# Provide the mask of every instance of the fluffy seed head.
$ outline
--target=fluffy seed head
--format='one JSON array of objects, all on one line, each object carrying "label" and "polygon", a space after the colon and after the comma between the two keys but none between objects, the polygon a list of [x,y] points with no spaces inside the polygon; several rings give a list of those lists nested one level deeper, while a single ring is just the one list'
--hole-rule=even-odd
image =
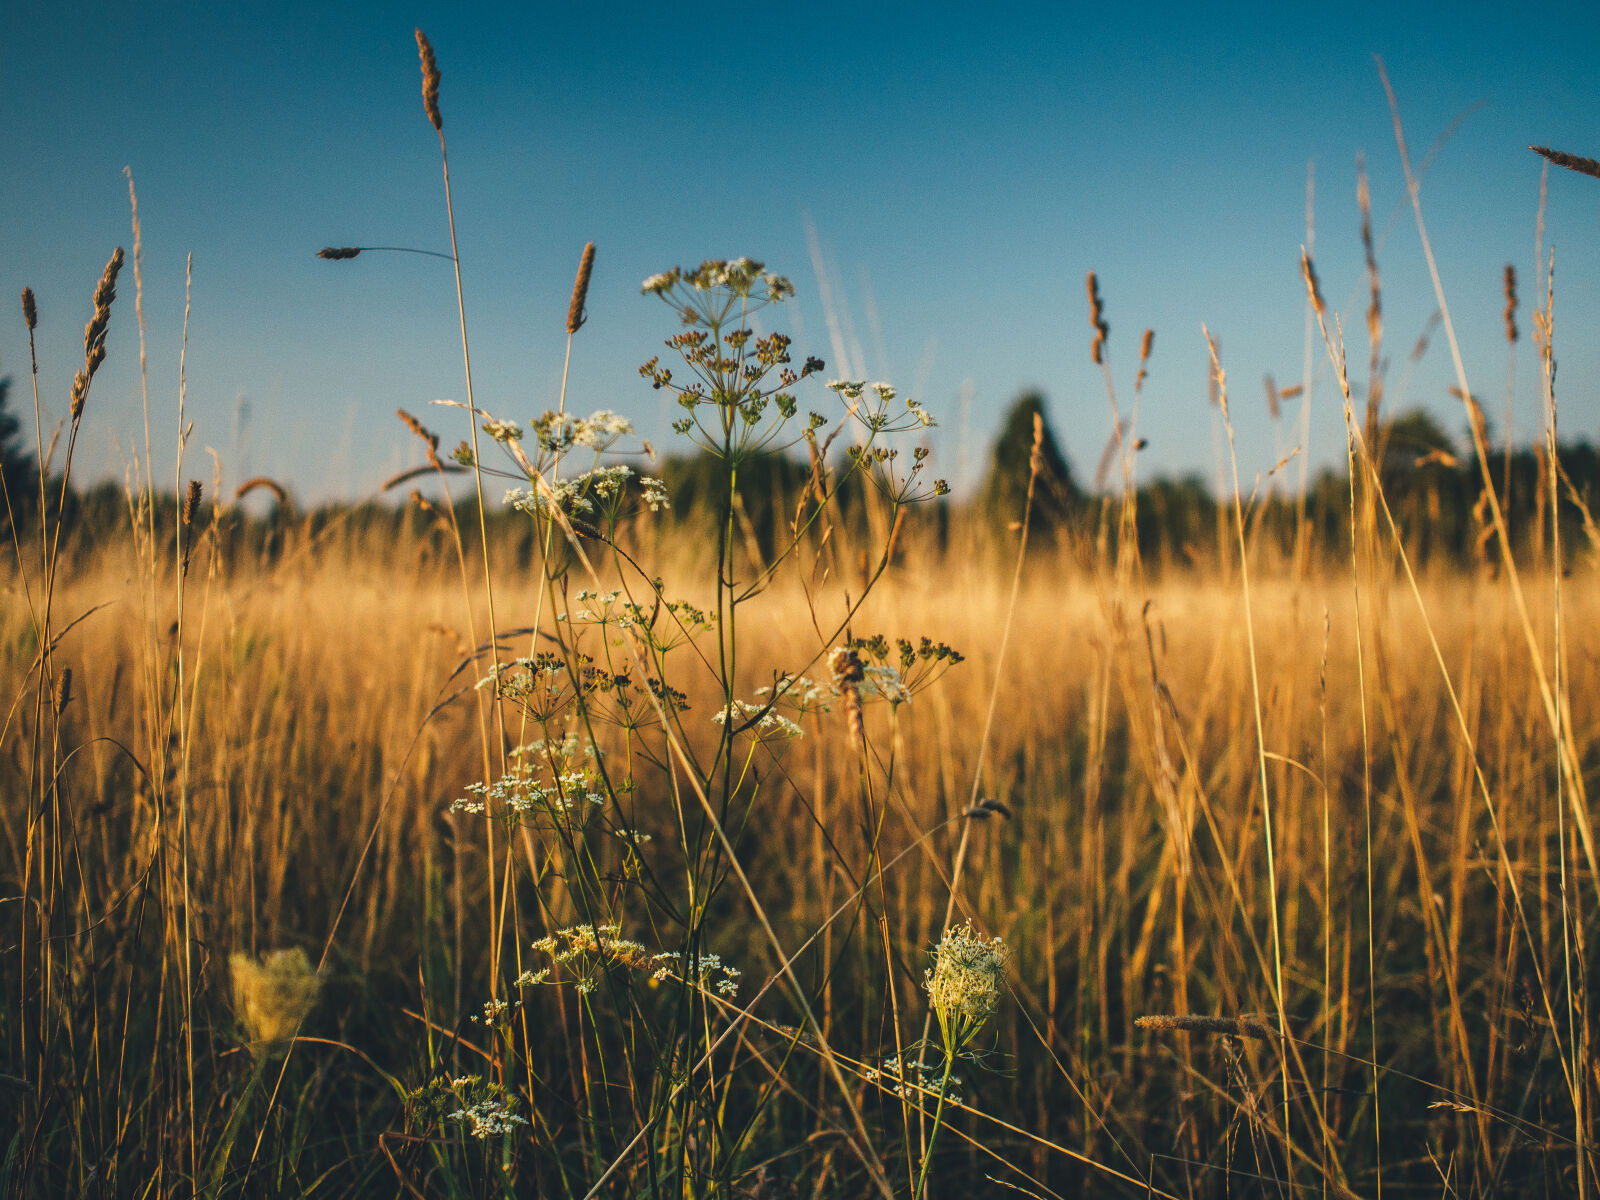
[{"label": "fluffy seed head", "polygon": [[281,1049],[280,1043],[294,1034],[315,1003],[320,989],[320,981],[303,948],[270,952],[259,963],[246,954],[235,953],[230,960],[236,1013],[258,1053]]},{"label": "fluffy seed head", "polygon": [[418,47],[423,78],[422,93],[426,113],[435,130],[442,133],[442,117],[440,112],[438,96],[441,76],[433,48],[423,31],[419,27],[414,31]]}]

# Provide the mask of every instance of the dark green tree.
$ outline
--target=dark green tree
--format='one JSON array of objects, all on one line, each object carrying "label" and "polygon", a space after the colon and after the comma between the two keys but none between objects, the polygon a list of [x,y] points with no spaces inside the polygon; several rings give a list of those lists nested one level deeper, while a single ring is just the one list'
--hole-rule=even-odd
[{"label": "dark green tree", "polygon": [[1036,483],[1031,523],[1034,532],[1053,532],[1061,528],[1080,507],[1083,497],[1045,415],[1045,401],[1042,393],[1031,391],[1021,394],[1008,409],[994,447],[983,491],[983,506],[992,519],[1003,524],[1020,520],[1026,502],[1036,414],[1044,422],[1041,446],[1042,470]]},{"label": "dark green tree", "polygon": [[[19,517],[23,511],[31,511],[30,501],[37,501],[37,477],[34,456],[22,447],[20,419],[8,407],[12,380],[8,377],[0,377],[0,476],[11,512]],[[0,505],[0,528],[4,528],[7,521],[5,508]]]}]

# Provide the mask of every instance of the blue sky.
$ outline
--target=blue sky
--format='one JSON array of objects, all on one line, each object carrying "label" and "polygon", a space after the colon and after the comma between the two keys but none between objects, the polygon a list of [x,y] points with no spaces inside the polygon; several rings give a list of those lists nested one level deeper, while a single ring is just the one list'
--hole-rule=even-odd
[{"label": "blue sky", "polygon": [[[556,404],[571,278],[585,240],[599,246],[588,323],[575,340],[571,409],[616,408],[665,447],[661,400],[635,372],[673,330],[671,313],[637,291],[643,277],[678,262],[750,254],[794,279],[800,296],[770,319],[836,373],[887,379],[922,400],[941,423],[934,454],[953,483],[975,479],[1001,411],[1021,389],[1039,387],[1079,475],[1090,476],[1111,429],[1104,387],[1089,358],[1084,272],[1100,273],[1120,400],[1127,405],[1141,330],[1157,331],[1139,430],[1151,440],[1140,473],[1215,472],[1216,414],[1207,405],[1203,321],[1222,342],[1246,484],[1295,442],[1266,419],[1262,375],[1296,383],[1302,366],[1303,294],[1298,273],[1308,161],[1316,161],[1316,262],[1364,380],[1367,355],[1354,162],[1365,151],[1379,236],[1391,397],[1434,303],[1404,189],[1374,52],[1388,62],[1415,160],[1465,111],[1424,181],[1423,204],[1472,383],[1498,426],[1506,398],[1500,273],[1510,261],[1523,279],[1515,435],[1536,435],[1539,391],[1526,313],[1533,299],[1540,168],[1529,142],[1600,156],[1599,7],[1551,5],[1527,20],[1498,5],[1016,6],[1001,17],[964,5],[813,5],[792,16],[748,5],[51,4],[14,0],[0,12],[0,295],[37,292],[43,403],[62,414],[94,285],[112,246],[131,243],[125,164],[139,186],[155,470],[171,478],[186,254],[195,256],[187,364],[190,474],[210,479],[207,445],[221,456],[227,485],[266,472],[307,498],[358,498],[417,456],[393,409],[416,411],[452,444],[466,433],[462,414],[427,404],[465,396],[449,263],[400,254],[324,264],[313,253],[328,243],[448,248],[436,138],[422,111],[412,26],[427,30],[438,52],[479,404],[521,420]],[[1600,181],[1551,172],[1545,240],[1556,252],[1558,393],[1567,434],[1600,438]],[[142,432],[133,278],[126,272],[79,453],[86,474],[120,476]],[[1462,428],[1446,347],[1438,337],[1402,398]],[[1339,404],[1319,345],[1310,456],[1313,465],[1343,457]],[[0,369],[28,408],[26,332],[15,306],[0,314]],[[837,361],[808,246],[808,221],[821,247],[852,370]],[[833,398],[819,387],[801,402],[823,410]]]}]

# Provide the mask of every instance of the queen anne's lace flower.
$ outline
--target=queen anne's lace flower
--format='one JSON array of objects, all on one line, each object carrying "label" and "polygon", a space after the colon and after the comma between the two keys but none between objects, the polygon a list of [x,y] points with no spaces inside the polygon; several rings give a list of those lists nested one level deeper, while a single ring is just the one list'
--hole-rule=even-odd
[{"label": "queen anne's lace flower", "polygon": [[996,1010],[1005,966],[1009,958],[1009,950],[999,937],[985,938],[969,924],[948,929],[932,954],[933,964],[926,972],[925,986],[949,1046],[957,1050],[969,1043]]}]

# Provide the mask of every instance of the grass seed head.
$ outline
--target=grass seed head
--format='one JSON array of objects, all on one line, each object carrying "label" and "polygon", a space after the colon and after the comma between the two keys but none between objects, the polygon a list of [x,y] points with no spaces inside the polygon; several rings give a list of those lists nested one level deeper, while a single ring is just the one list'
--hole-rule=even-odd
[{"label": "grass seed head", "polygon": [[1306,283],[1310,300],[1316,313],[1320,316],[1325,315],[1326,308],[1314,264],[1307,250],[1303,248],[1301,260],[1302,273]]},{"label": "grass seed head", "polygon": [[1092,360],[1097,365],[1103,364],[1104,346],[1109,334],[1109,326],[1105,319],[1103,301],[1098,284],[1097,276],[1094,271],[1089,271],[1086,280],[1086,286],[1090,310],[1090,322],[1095,332],[1091,347]]},{"label": "grass seed head", "polygon": [[34,331],[37,325],[37,315],[35,298],[31,287],[24,287],[21,293],[21,303],[26,325],[30,332]]},{"label": "grass seed head", "polygon": [[1506,302],[1504,313],[1507,341],[1514,344],[1519,336],[1516,321],[1516,312],[1518,303],[1516,273],[1514,265],[1507,263],[1504,269],[1504,294]]},{"label": "grass seed head", "polygon": [[1554,164],[1579,173],[1600,178],[1600,161],[1555,150],[1543,146],[1533,145],[1530,149]]},{"label": "grass seed head", "polygon": [[422,92],[426,114],[434,128],[442,134],[442,119],[438,98],[441,75],[431,43],[421,29],[417,27],[415,35],[419,51],[423,79]]},{"label": "grass seed head", "polygon": [[586,244],[581,258],[568,310],[566,329],[568,334],[574,334],[586,321],[587,317],[585,308],[595,253],[595,246],[592,241]]}]

